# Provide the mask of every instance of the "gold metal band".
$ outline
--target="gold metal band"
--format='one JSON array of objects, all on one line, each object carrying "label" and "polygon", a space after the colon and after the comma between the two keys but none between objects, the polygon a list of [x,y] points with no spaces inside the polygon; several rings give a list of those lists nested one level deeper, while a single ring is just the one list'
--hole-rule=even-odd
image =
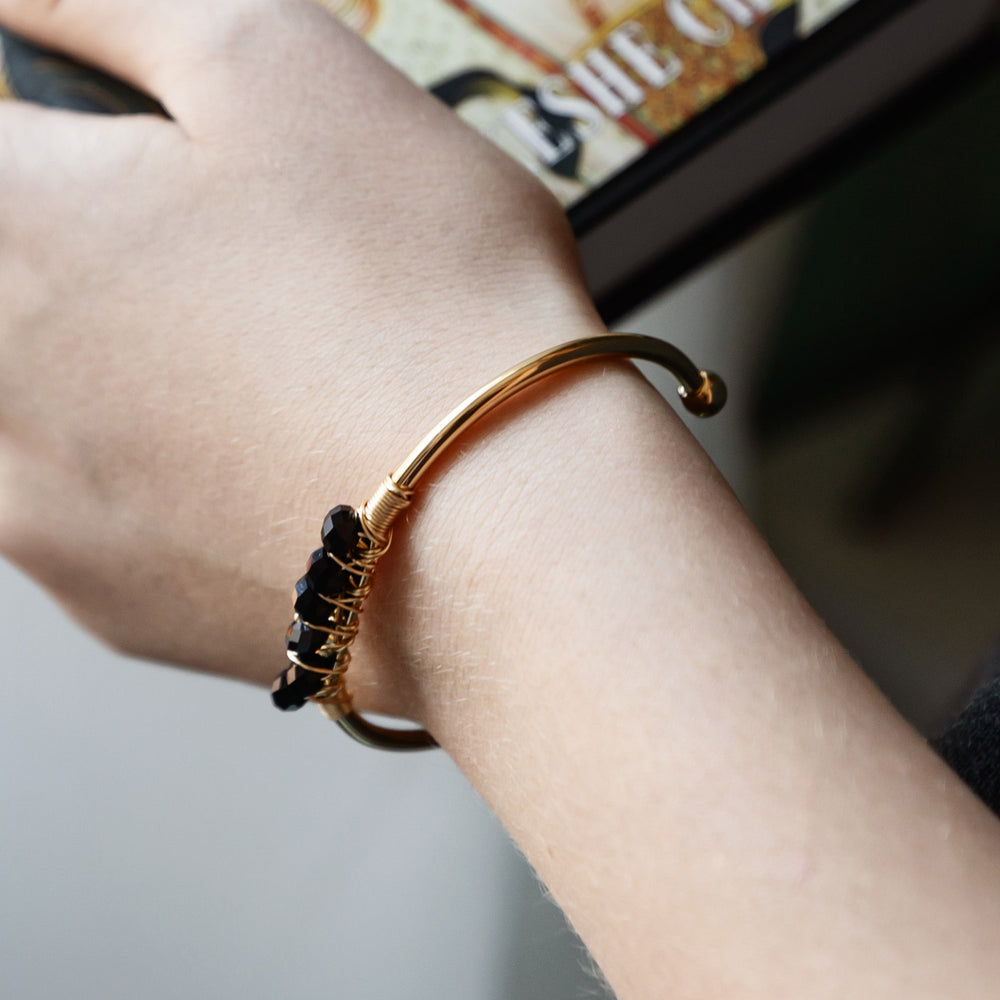
[{"label": "gold metal band", "polygon": [[[393,523],[410,504],[416,484],[445,449],[479,419],[511,397],[553,373],[594,358],[629,358],[653,362],[669,370],[679,381],[679,394],[687,410],[700,417],[715,415],[726,401],[726,386],[716,374],[698,370],[684,354],[669,343],[647,336],[627,334],[609,334],[572,341],[536,355],[507,371],[461,403],[430,431],[399,467],[387,477],[359,512],[364,548],[359,562],[351,565],[358,582],[350,606],[345,605],[339,628],[335,664],[325,675],[322,689],[308,700],[316,701],[327,715],[356,740],[372,747],[395,750],[426,749],[437,745],[432,735],[420,729],[390,729],[368,722],[354,710],[345,677],[361,605],[370,588],[374,567],[391,542]],[[291,659],[301,667],[298,659],[289,653]]]}]

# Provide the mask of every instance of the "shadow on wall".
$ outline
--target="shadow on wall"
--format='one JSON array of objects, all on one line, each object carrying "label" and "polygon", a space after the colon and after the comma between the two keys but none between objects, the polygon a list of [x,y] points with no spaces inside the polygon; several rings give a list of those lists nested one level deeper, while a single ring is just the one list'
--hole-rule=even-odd
[{"label": "shadow on wall", "polygon": [[777,552],[820,611],[898,706],[924,731],[934,730],[961,703],[1000,631],[1000,507],[996,502],[1000,480],[1000,314],[1000,68],[996,68],[833,188],[818,202],[806,227],[791,292],[774,330],[755,414],[763,458],[760,504],[763,526]]}]

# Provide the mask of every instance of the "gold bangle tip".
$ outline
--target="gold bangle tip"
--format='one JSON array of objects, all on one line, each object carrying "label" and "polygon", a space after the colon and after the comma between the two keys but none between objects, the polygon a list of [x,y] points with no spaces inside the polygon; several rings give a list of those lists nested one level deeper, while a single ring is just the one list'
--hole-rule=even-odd
[{"label": "gold bangle tip", "polygon": [[720,376],[712,372],[701,371],[701,384],[692,392],[682,385],[677,389],[686,409],[694,415],[703,418],[714,416],[724,408],[728,397],[728,391],[725,383]]}]

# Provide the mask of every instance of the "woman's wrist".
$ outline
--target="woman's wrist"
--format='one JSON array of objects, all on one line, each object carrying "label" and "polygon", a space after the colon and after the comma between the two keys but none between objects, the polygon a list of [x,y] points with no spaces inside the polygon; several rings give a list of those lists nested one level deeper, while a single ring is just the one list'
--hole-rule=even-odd
[{"label": "woman's wrist", "polygon": [[[564,548],[593,544],[595,555],[602,549],[593,533],[615,538],[622,520],[642,510],[642,479],[651,454],[676,451],[680,478],[692,475],[691,462],[723,489],[717,475],[664,402],[629,364],[593,363],[551,377],[486,418],[456,444],[421,485],[416,503],[396,527],[392,549],[376,575],[374,592],[360,632],[355,687],[361,706],[389,708],[399,692],[407,713],[436,728],[447,727],[452,704],[460,717],[470,706],[463,688],[489,666],[499,670],[499,679],[515,676],[505,660],[516,653],[507,649],[513,640],[546,642],[549,631],[561,628],[571,594],[559,589],[560,561],[570,565]],[[380,690],[365,691],[365,680],[374,677]],[[365,678],[363,663],[378,664]]]},{"label": "woman's wrist", "polygon": [[[873,689],[798,594],[711,465],[663,401],[626,366],[592,366],[552,382],[484,424],[428,486],[398,535],[372,610],[379,653],[407,670],[409,709],[436,735],[500,818],[560,903],[623,998],[659,996],[667,980],[683,995],[740,997],[878,995],[942,996],[961,969],[980,992],[996,973],[984,942],[998,915],[995,887],[996,826]],[[940,899],[960,929],[945,943],[928,903]]]}]

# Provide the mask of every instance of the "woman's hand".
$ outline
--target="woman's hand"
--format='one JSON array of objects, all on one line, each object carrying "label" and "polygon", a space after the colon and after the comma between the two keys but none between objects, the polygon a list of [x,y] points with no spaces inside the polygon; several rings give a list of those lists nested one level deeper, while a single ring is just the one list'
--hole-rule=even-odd
[{"label": "woman's hand", "polygon": [[[469,391],[528,353],[596,327],[562,212],[534,180],[380,60],[316,5],[302,0],[0,0],[0,24],[119,76],[158,98],[173,118],[85,116],[11,102],[0,105],[0,549],[43,583],[82,621],[123,651],[266,681],[282,668],[282,631],[291,613],[291,588],[329,505],[363,500],[433,422]],[[378,656],[368,656],[369,705],[405,712],[401,678],[379,685]]]},{"label": "woman's hand", "polygon": [[[105,638],[129,651],[267,681],[281,666],[291,584],[330,504],[364,499],[432,422],[469,391],[534,350],[596,329],[560,211],[532,180],[392,72],[310,3],[221,0],[0,0],[0,23],[98,64],[157,96],[174,118],[88,118],[7,103],[0,120],[0,545]],[[663,996],[761,998],[992,996],[1000,973],[994,937],[1000,918],[997,824],[880,698],[804,603],[696,447],[641,385],[617,372],[579,374],[571,392],[551,383],[456,452],[382,567],[352,673],[360,707],[415,713],[445,746],[505,824],[568,914],[623,1000]]]}]

